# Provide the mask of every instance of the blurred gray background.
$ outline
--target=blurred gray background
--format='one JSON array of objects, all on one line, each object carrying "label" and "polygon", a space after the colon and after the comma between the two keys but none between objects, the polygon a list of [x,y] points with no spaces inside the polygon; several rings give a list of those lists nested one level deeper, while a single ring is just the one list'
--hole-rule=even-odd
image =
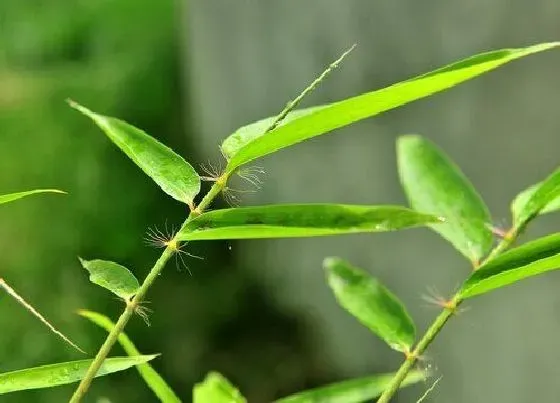
[{"label": "blurred gray background", "polygon": [[[38,197],[0,208],[0,275],[91,353],[103,339],[104,333],[75,315],[74,310],[85,307],[116,317],[123,307],[100,289],[89,284],[76,256],[117,260],[143,277],[159,253],[141,243],[147,227],[181,222],[187,211],[168,199],[91,124],[66,106],[68,96],[99,112],[123,118],[144,129],[182,153],[193,164],[220,162],[219,143],[239,126],[278,112],[353,42],[359,45],[342,65],[304,102],[305,106],[333,101],[382,87],[479,52],[560,39],[560,2],[550,0],[485,2],[316,0],[296,1],[217,0],[189,1],[106,0],[98,2],[42,2],[5,0],[0,5],[0,193],[39,187],[59,187],[70,195]],[[216,242],[193,245],[192,251],[206,259],[189,265],[193,275],[170,265],[149,294],[152,326],[135,319],[126,330],[142,351],[163,353],[154,365],[187,402],[192,387],[209,369],[219,370],[236,383],[251,402],[265,402],[298,390],[349,377],[395,370],[402,359],[337,306],[324,281],[321,263],[325,256],[338,255],[374,273],[406,303],[422,332],[439,311],[420,299],[432,286],[447,296],[470,271],[462,257],[434,233],[421,229],[395,233],[302,240]],[[463,169],[489,204],[497,226],[509,225],[508,205],[513,196],[557,167],[560,126],[558,115],[560,52],[551,51],[516,62],[446,92],[280,152],[256,162],[266,170],[262,191],[242,195],[242,205],[288,202],[325,202],[383,204],[405,204],[398,182],[395,160],[395,141],[399,134],[419,133],[438,143]],[[555,339],[560,329],[560,274],[550,273],[469,302],[470,310],[452,320],[429,350],[424,362],[444,377],[427,400],[434,402],[557,402],[560,353],[556,352]],[[3,293],[0,297],[0,372],[58,361],[83,358],[67,348]],[[133,370],[96,381],[87,401],[149,402],[156,401]],[[57,402],[66,400],[73,387],[1,396],[1,402]],[[558,230],[560,221],[557,215],[535,221],[523,240]],[[403,391],[395,401],[415,402],[429,386],[428,382]]]}]

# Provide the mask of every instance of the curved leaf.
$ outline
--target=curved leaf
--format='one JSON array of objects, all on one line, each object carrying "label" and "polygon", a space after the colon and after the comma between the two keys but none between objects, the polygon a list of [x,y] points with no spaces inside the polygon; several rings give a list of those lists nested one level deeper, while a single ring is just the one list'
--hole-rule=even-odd
[{"label": "curved leaf", "polygon": [[[305,391],[277,400],[276,403],[359,403],[371,400],[379,396],[386,388],[395,375],[395,373],[388,373],[352,379]],[[427,375],[426,373],[418,370],[414,370],[409,373],[400,386],[403,387],[425,380]]]},{"label": "curved leaf", "polygon": [[463,299],[468,298],[494,290],[516,282],[528,277],[534,276],[548,271],[560,268],[560,232],[525,244],[506,252],[482,266],[467,279],[458,295]]},{"label": "curved leaf", "polygon": [[[84,377],[93,359],[68,362],[52,364],[5,373],[0,374],[0,394],[32,389],[36,389],[47,388],[71,383],[79,381]],[[158,355],[143,355],[132,357],[119,357],[106,359],[97,373],[96,377],[102,376],[112,373],[125,370],[131,367],[154,359]]]},{"label": "curved leaf", "polygon": [[341,306],[382,339],[392,348],[399,351],[408,351],[415,341],[415,328],[412,320],[402,303],[386,288],[377,280],[364,271],[354,267],[339,258],[327,258],[324,262],[324,267],[327,273],[328,282]]},{"label": "curved leaf", "polygon": [[193,403],[246,403],[246,400],[234,386],[223,376],[219,373],[215,372],[210,372],[202,382],[195,385],[193,392]]},{"label": "curved leaf", "polygon": [[226,170],[227,174],[233,172],[236,168],[253,160],[308,139],[348,125],[447,89],[516,59],[558,46],[560,42],[541,44],[519,49],[507,49],[484,53],[459,61],[434,71],[399,83],[383,89],[367,93],[331,104],[322,106],[311,113],[304,114],[276,128],[253,139],[237,151],[229,161]]},{"label": "curved leaf", "polygon": [[139,287],[139,283],[135,276],[125,267],[114,262],[102,260],[91,260],[89,261],[79,258],[82,265],[90,274],[90,281],[110,291],[121,298],[126,300],[135,295]]},{"label": "curved leaf", "polygon": [[493,241],[493,235],[488,225],[491,221],[490,215],[486,206],[472,185],[455,164],[445,156],[445,154],[429,141],[417,135],[407,135],[399,138],[397,145],[398,166],[401,183],[412,207],[417,210],[442,216],[447,221],[443,224],[431,227],[474,263],[478,262],[491,248]]},{"label": "curved leaf", "polygon": [[70,100],[70,106],[92,119],[117,146],[151,178],[152,178],[163,191],[175,199],[184,203],[192,204],[194,197],[200,192],[200,178],[192,166],[168,147],[164,145],[143,131],[123,121],[110,117],[100,115]]},{"label": "curved leaf", "polygon": [[[162,403],[180,403],[181,401],[165,381],[154,369],[151,365],[146,363],[136,365],[136,368],[146,383],[159,399]],[[80,310],[78,313],[82,316],[88,319],[97,325],[109,332],[114,328],[114,323],[107,317],[101,314],[95,312],[84,310]],[[125,333],[121,332],[118,337],[119,342],[127,354],[132,357],[141,355],[141,354],[130,339]]]},{"label": "curved leaf", "polygon": [[516,196],[512,203],[511,208],[514,226],[518,228],[522,227],[530,220],[537,215],[549,213],[560,209],[560,167],[543,181],[528,188]]},{"label": "curved leaf", "polygon": [[308,237],[367,232],[377,232],[388,231],[423,225],[441,221],[436,217],[416,212],[407,208],[395,206],[371,206],[324,204],[287,204],[217,210],[205,213],[190,221],[177,235],[178,239],[183,241],[200,240],[271,238]]},{"label": "curved leaf", "polygon": [[34,194],[43,193],[55,193],[66,194],[66,192],[60,190],[52,189],[40,189],[34,190],[14,193],[8,194],[0,195],[0,204],[6,203],[20,199]]}]

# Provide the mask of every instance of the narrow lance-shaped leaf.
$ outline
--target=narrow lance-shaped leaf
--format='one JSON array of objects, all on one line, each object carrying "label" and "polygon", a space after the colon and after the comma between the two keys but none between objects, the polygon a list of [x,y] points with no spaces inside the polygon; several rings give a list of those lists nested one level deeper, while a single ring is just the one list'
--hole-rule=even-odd
[{"label": "narrow lance-shaped leaf", "polygon": [[0,204],[7,203],[13,201],[32,195],[42,193],[56,193],[65,194],[66,192],[60,190],[54,189],[37,189],[39,190],[24,191],[15,193],[0,195]]},{"label": "narrow lance-shaped leaf", "polygon": [[[146,383],[159,399],[162,403],[180,403],[181,401],[165,381],[155,370],[149,363],[145,363],[136,365],[136,368]],[[109,332],[113,330],[114,324],[109,318],[101,314],[95,312],[84,310],[80,310],[78,313],[82,316],[88,319],[97,325]],[[132,357],[141,355],[141,354],[130,339],[125,333],[121,332],[118,337],[119,342],[127,354]]]},{"label": "narrow lance-shaped leaf", "polygon": [[[249,142],[239,141],[239,133],[232,134],[238,139],[230,141],[226,138],[225,146],[229,160],[226,170],[229,174],[240,166],[258,158],[308,139],[348,125],[447,89],[516,59],[558,46],[560,42],[541,44],[519,49],[507,49],[484,53],[468,58],[415,78],[410,79],[380,90],[367,93],[331,104],[320,107],[310,113],[303,113],[273,130],[256,137],[252,134]],[[229,147],[234,144],[242,144],[242,147]]]},{"label": "narrow lance-shaped leaf", "polygon": [[323,204],[288,204],[216,210],[202,214],[189,222],[177,236],[181,241],[202,240],[269,238],[309,237],[355,233],[388,231],[401,229],[439,222],[439,218],[397,206],[370,206]]},{"label": "narrow lance-shaped leaf", "polygon": [[467,279],[459,293],[461,298],[468,298],[485,293],[542,273],[553,270],[560,269],[560,232],[540,239],[530,242],[506,252],[482,266]]},{"label": "narrow lance-shaped leaf", "polygon": [[493,236],[489,226],[491,219],[488,209],[472,185],[456,165],[440,150],[433,144],[420,136],[415,135],[401,136],[397,144],[398,167],[401,183],[412,207],[417,210],[445,217],[446,223],[431,227],[447,240],[466,257],[476,265],[490,249],[493,242]]},{"label": "narrow lance-shaped leaf", "polygon": [[[228,160],[232,158],[244,147],[249,143],[264,134],[277,118],[275,115],[271,117],[265,118],[245,126],[238,129],[223,141],[221,147],[222,152]],[[318,106],[291,111],[279,124],[278,127],[285,125],[304,116],[318,111],[327,106]]]},{"label": "narrow lance-shaped leaf", "polygon": [[324,262],[324,267],[327,273],[328,282],[341,306],[382,339],[392,348],[399,351],[408,351],[415,341],[415,328],[412,320],[401,302],[386,288],[377,280],[364,271],[354,267],[339,258],[327,258]]},{"label": "narrow lance-shaped leaf", "polygon": [[523,227],[529,220],[538,215],[552,212],[560,209],[560,167],[543,181],[530,187],[516,196],[511,206],[514,227],[518,228]]},{"label": "narrow lance-shaped leaf", "polygon": [[114,262],[102,260],[92,260],[88,261],[80,258],[81,265],[90,273],[90,281],[110,291],[126,301],[137,293],[139,287],[139,283],[135,276],[125,267]]},{"label": "narrow lance-shaped leaf", "polygon": [[[85,375],[93,360],[84,360],[52,364],[5,373],[0,374],[0,394],[32,389],[37,389],[53,387],[80,381]],[[102,376],[116,372],[125,370],[133,366],[150,361],[158,355],[144,355],[133,357],[119,357],[106,359],[97,373],[96,377]]]},{"label": "narrow lance-shaped leaf", "polygon": [[158,184],[163,191],[178,201],[191,205],[194,198],[200,191],[200,178],[192,166],[168,147],[164,145],[143,131],[119,119],[100,115],[70,100],[70,105],[93,120],[116,145],[151,178]]},{"label": "narrow lance-shaped leaf", "polygon": [[[378,397],[387,387],[395,375],[395,373],[388,373],[352,379],[305,391],[277,400],[275,403],[361,403]],[[427,375],[424,371],[414,370],[409,373],[400,386],[403,387],[425,380]]]},{"label": "narrow lance-shaped leaf", "polygon": [[216,372],[210,372],[202,382],[195,385],[193,392],[193,399],[194,403],[246,403],[246,399],[241,394],[224,376]]}]

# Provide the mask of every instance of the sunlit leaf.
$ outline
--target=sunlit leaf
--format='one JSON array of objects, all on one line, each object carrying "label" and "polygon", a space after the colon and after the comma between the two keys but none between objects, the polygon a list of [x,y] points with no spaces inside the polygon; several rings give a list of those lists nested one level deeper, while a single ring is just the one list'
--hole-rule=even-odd
[{"label": "sunlit leaf", "polygon": [[397,206],[370,206],[323,204],[288,204],[216,210],[205,213],[190,221],[177,236],[181,241],[198,240],[269,238],[309,237],[355,233],[388,231],[413,227],[439,222],[439,218],[430,215],[422,214],[406,208]]},{"label": "sunlit leaf", "polygon": [[560,232],[525,244],[506,252],[482,266],[467,279],[459,294],[461,298],[468,298],[494,290],[516,282],[529,277],[560,268]]},{"label": "sunlit leaf", "polygon": [[139,287],[139,283],[135,276],[125,267],[114,262],[102,260],[92,260],[88,261],[80,258],[81,265],[90,273],[90,281],[110,291],[121,298],[126,300],[135,295]]},{"label": "sunlit leaf", "polygon": [[319,107],[311,113],[304,113],[300,116],[268,132],[255,137],[256,130],[251,137],[253,139],[247,143],[235,141],[231,143],[245,144],[242,148],[232,147],[228,150],[230,159],[226,169],[228,173],[233,172],[236,168],[253,160],[308,139],[348,125],[357,121],[365,119],[444,90],[519,58],[558,46],[560,42],[541,44],[519,49],[507,49],[484,53],[468,58],[415,78],[410,79],[380,90],[367,93],[331,104]]},{"label": "sunlit leaf", "polygon": [[560,209],[560,168],[543,181],[530,187],[519,194],[513,201],[511,207],[514,224],[518,228],[524,225],[535,216],[556,211]]},{"label": "sunlit leaf", "polygon": [[[224,140],[221,146],[222,151],[224,155],[228,160],[232,158],[245,146],[252,141],[261,136],[262,136],[275,120],[278,116],[271,116],[242,127],[238,129]],[[291,111],[280,123],[278,127],[285,125],[296,119],[298,119],[304,116],[318,111],[327,106],[318,106]]]},{"label": "sunlit leaf", "polygon": [[34,190],[14,193],[8,194],[0,195],[0,204],[6,203],[17,200],[30,195],[41,193],[58,193],[65,194],[66,192],[60,190],[52,189],[40,189]]},{"label": "sunlit leaf", "polygon": [[324,266],[327,273],[328,282],[341,306],[382,339],[392,348],[399,351],[408,351],[415,340],[415,328],[413,322],[402,303],[386,288],[376,279],[364,271],[354,267],[339,258],[327,258],[324,262]]},{"label": "sunlit leaf", "polygon": [[[396,373],[388,373],[359,378],[352,379],[305,391],[277,400],[276,403],[359,403],[371,400],[379,396],[386,388]],[[426,373],[418,370],[414,370],[409,373],[400,386],[404,387],[426,379]]]},{"label": "sunlit leaf", "polygon": [[[146,363],[136,365],[136,368],[146,383],[159,399],[162,403],[180,403],[181,401],[165,381],[155,370],[151,365]],[[107,317],[101,314],[94,312],[80,309],[79,314],[109,332],[114,328],[114,323]],[[125,333],[121,332],[118,337],[118,341],[129,356],[140,356],[141,354],[130,339]]]},{"label": "sunlit leaf", "polygon": [[193,399],[194,403],[246,403],[246,400],[234,386],[222,375],[216,372],[210,372],[202,382],[195,385],[193,392]]},{"label": "sunlit leaf", "polygon": [[441,216],[447,221],[443,224],[431,227],[451,243],[464,255],[474,263],[478,262],[490,249],[493,243],[493,236],[489,226],[491,218],[487,208],[483,201],[469,181],[455,164],[440,150],[433,144],[420,136],[415,135],[401,136],[397,143],[398,166],[401,183],[412,207],[417,210]]},{"label": "sunlit leaf", "polygon": [[[3,394],[17,391],[46,388],[67,384],[79,381],[84,377],[93,360],[84,360],[52,364],[5,373],[0,374],[0,394]],[[135,365],[147,362],[155,358],[158,355],[144,355],[133,357],[119,357],[106,359],[97,373],[96,377],[102,376],[112,373],[125,370]]]},{"label": "sunlit leaf", "polygon": [[97,114],[74,102],[70,101],[70,105],[93,120],[118,147],[150,177],[160,186],[163,191],[177,200],[190,205],[200,190],[200,177],[190,164],[172,150],[141,130],[121,120]]}]

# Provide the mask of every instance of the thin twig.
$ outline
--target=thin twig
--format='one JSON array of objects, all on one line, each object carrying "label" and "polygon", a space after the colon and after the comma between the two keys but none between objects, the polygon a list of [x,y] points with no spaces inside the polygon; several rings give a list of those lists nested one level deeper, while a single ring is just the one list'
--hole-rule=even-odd
[{"label": "thin twig", "polygon": [[6,293],[16,300],[17,302],[49,328],[51,331],[57,335],[74,348],[82,353],[86,354],[86,352],[74,343],[67,337],[62,333],[55,328],[51,323],[47,321],[45,317],[41,314],[30,304],[22,297],[10,286],[7,284],[3,278],[0,278],[0,288],[4,289]]},{"label": "thin twig", "polygon": [[283,121],[290,111],[297,107],[303,98],[316,88],[318,84],[322,82],[332,71],[336,69],[343,59],[358,45],[354,44],[347,50],[336,60],[328,66],[329,67],[307,87],[293,100],[289,102],[286,106],[280,113],[273,122],[267,129],[264,133],[269,132],[273,130]]}]

